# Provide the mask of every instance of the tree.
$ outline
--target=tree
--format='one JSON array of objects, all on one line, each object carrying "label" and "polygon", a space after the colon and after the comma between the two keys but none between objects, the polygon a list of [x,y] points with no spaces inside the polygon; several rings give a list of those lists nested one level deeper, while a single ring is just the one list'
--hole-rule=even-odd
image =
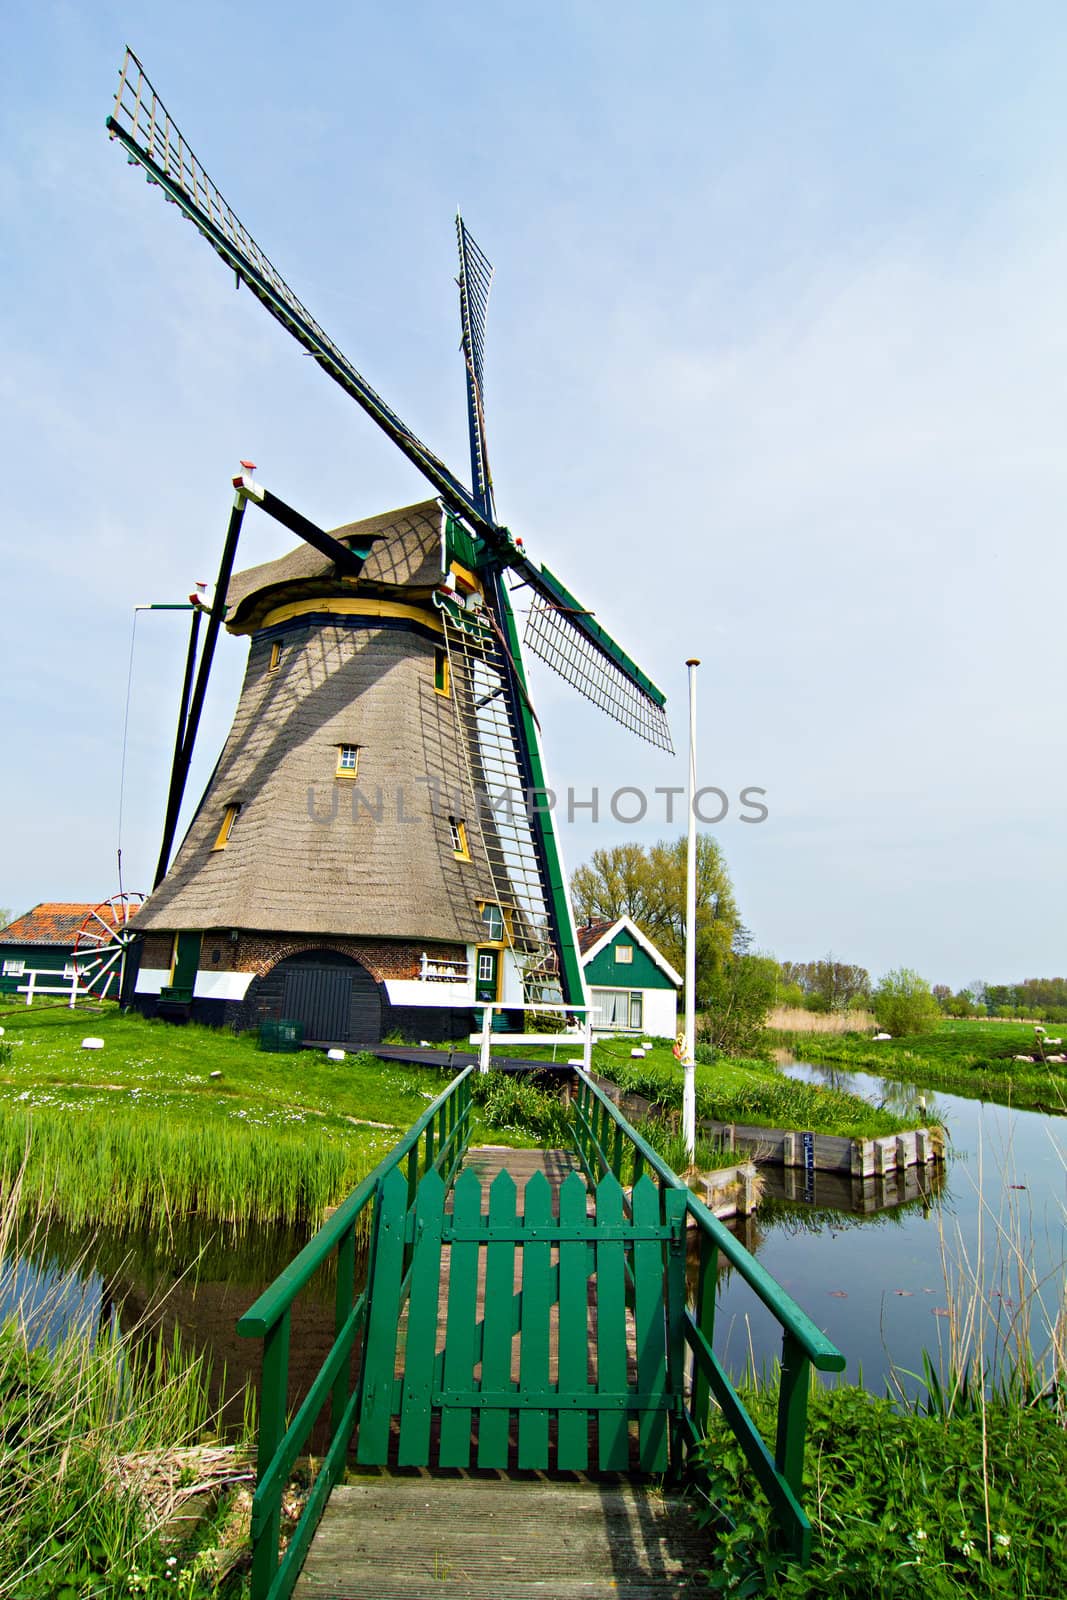
[{"label": "tree", "polygon": [[[674,841],[662,841],[648,848],[632,843],[594,851],[590,861],[576,870],[571,881],[572,897],[578,922],[599,919],[610,921],[627,914],[680,972],[685,969],[686,837]],[[735,942],[743,931],[724,857],[713,835],[697,835],[697,860],[696,997],[698,1006],[705,1006],[712,974],[729,961]]]},{"label": "tree", "polygon": [[871,989],[869,973],[860,966],[836,961],[831,951],[824,959],[808,963],[783,962],[780,966],[781,977],[789,988],[799,987],[802,997],[795,1003],[804,1005],[809,1010],[822,1012],[841,1011],[869,1001]]},{"label": "tree", "polygon": [[876,1018],[884,1029],[895,1036],[931,1032],[937,1025],[941,1016],[940,1008],[926,981],[912,969],[900,968],[887,973],[878,984],[873,997],[873,1006]]},{"label": "tree", "polygon": [[0,907],[0,930],[4,929],[14,920],[12,912],[10,908]]},{"label": "tree", "polygon": [[769,956],[743,954],[725,962],[711,973],[703,1006],[702,1042],[710,1043],[719,1051],[734,1055],[750,1053],[759,1045],[767,1014],[774,1002],[778,976],[777,963]]}]

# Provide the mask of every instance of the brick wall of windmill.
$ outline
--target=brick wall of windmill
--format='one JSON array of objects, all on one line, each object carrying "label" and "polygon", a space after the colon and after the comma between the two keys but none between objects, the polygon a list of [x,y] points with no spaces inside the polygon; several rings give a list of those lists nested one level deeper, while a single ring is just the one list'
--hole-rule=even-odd
[{"label": "brick wall of windmill", "polygon": [[[467,956],[464,945],[359,938],[308,936],[242,931],[234,941],[227,930],[210,930],[203,935],[199,970],[207,972],[241,972],[255,975],[242,1002],[199,1001],[195,1018],[210,1024],[230,1026],[237,1031],[255,1028],[263,1021],[280,1019],[283,1013],[285,978],[275,970],[288,957],[315,951],[329,951],[358,961],[382,989],[383,1032],[394,1028],[432,1038],[450,1039],[464,1034],[470,1025],[468,1008],[398,1008],[390,1006],[383,986],[388,979],[416,979],[421,976],[423,952],[438,961],[463,962]],[[167,969],[171,963],[173,935],[151,932],[142,941],[140,964],[143,968]],[[145,1010],[154,1011],[154,1004],[146,997]]]}]

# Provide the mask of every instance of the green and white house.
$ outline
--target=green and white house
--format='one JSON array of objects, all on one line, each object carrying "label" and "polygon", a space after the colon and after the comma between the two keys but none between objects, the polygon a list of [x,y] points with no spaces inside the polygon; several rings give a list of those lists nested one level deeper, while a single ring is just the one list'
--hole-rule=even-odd
[{"label": "green and white house", "polygon": [[674,1038],[677,1027],[678,994],[684,979],[629,917],[623,916],[612,922],[598,921],[577,929],[584,978],[588,991],[594,1032]]}]

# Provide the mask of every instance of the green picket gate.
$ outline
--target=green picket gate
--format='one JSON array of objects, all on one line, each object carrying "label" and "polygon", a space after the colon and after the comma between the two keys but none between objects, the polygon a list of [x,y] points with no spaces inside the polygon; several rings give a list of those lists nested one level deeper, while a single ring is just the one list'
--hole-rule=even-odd
[{"label": "green picket gate", "polygon": [[434,1170],[420,1180],[413,1209],[405,1176],[396,1170],[383,1180],[374,1246],[356,1458],[363,1464],[453,1468],[663,1472],[677,1460],[682,1443],[685,1283],[685,1194],[641,1178],[627,1199],[613,1174],[600,1180],[589,1215],[590,1187],[577,1172],[561,1184],[557,1218],[547,1177],[538,1172],[527,1181],[520,1212],[515,1182],[505,1170],[491,1184],[486,1207],[479,1177],[467,1169],[450,1192]]}]

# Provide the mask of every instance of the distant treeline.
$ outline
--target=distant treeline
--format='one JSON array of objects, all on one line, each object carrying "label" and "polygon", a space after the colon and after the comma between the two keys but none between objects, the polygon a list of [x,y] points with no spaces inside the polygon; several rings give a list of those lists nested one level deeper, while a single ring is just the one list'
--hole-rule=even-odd
[{"label": "distant treeline", "polygon": [[963,1017],[986,1016],[1009,1018],[1022,1018],[1058,1023],[1067,1023],[1067,977],[1033,978],[1010,984],[995,984],[977,980],[955,994],[946,985],[934,985],[932,992],[946,1015]]},{"label": "distant treeline", "polygon": [[[958,1018],[991,1017],[1028,1019],[1067,1025],[1067,978],[1030,978],[1014,984],[996,984],[978,980],[955,992],[946,984],[933,984],[931,992],[943,1015]],[[814,1012],[838,1012],[873,1008],[879,989],[865,968],[828,957],[810,962],[778,962],[777,1004],[801,1007]]]}]

